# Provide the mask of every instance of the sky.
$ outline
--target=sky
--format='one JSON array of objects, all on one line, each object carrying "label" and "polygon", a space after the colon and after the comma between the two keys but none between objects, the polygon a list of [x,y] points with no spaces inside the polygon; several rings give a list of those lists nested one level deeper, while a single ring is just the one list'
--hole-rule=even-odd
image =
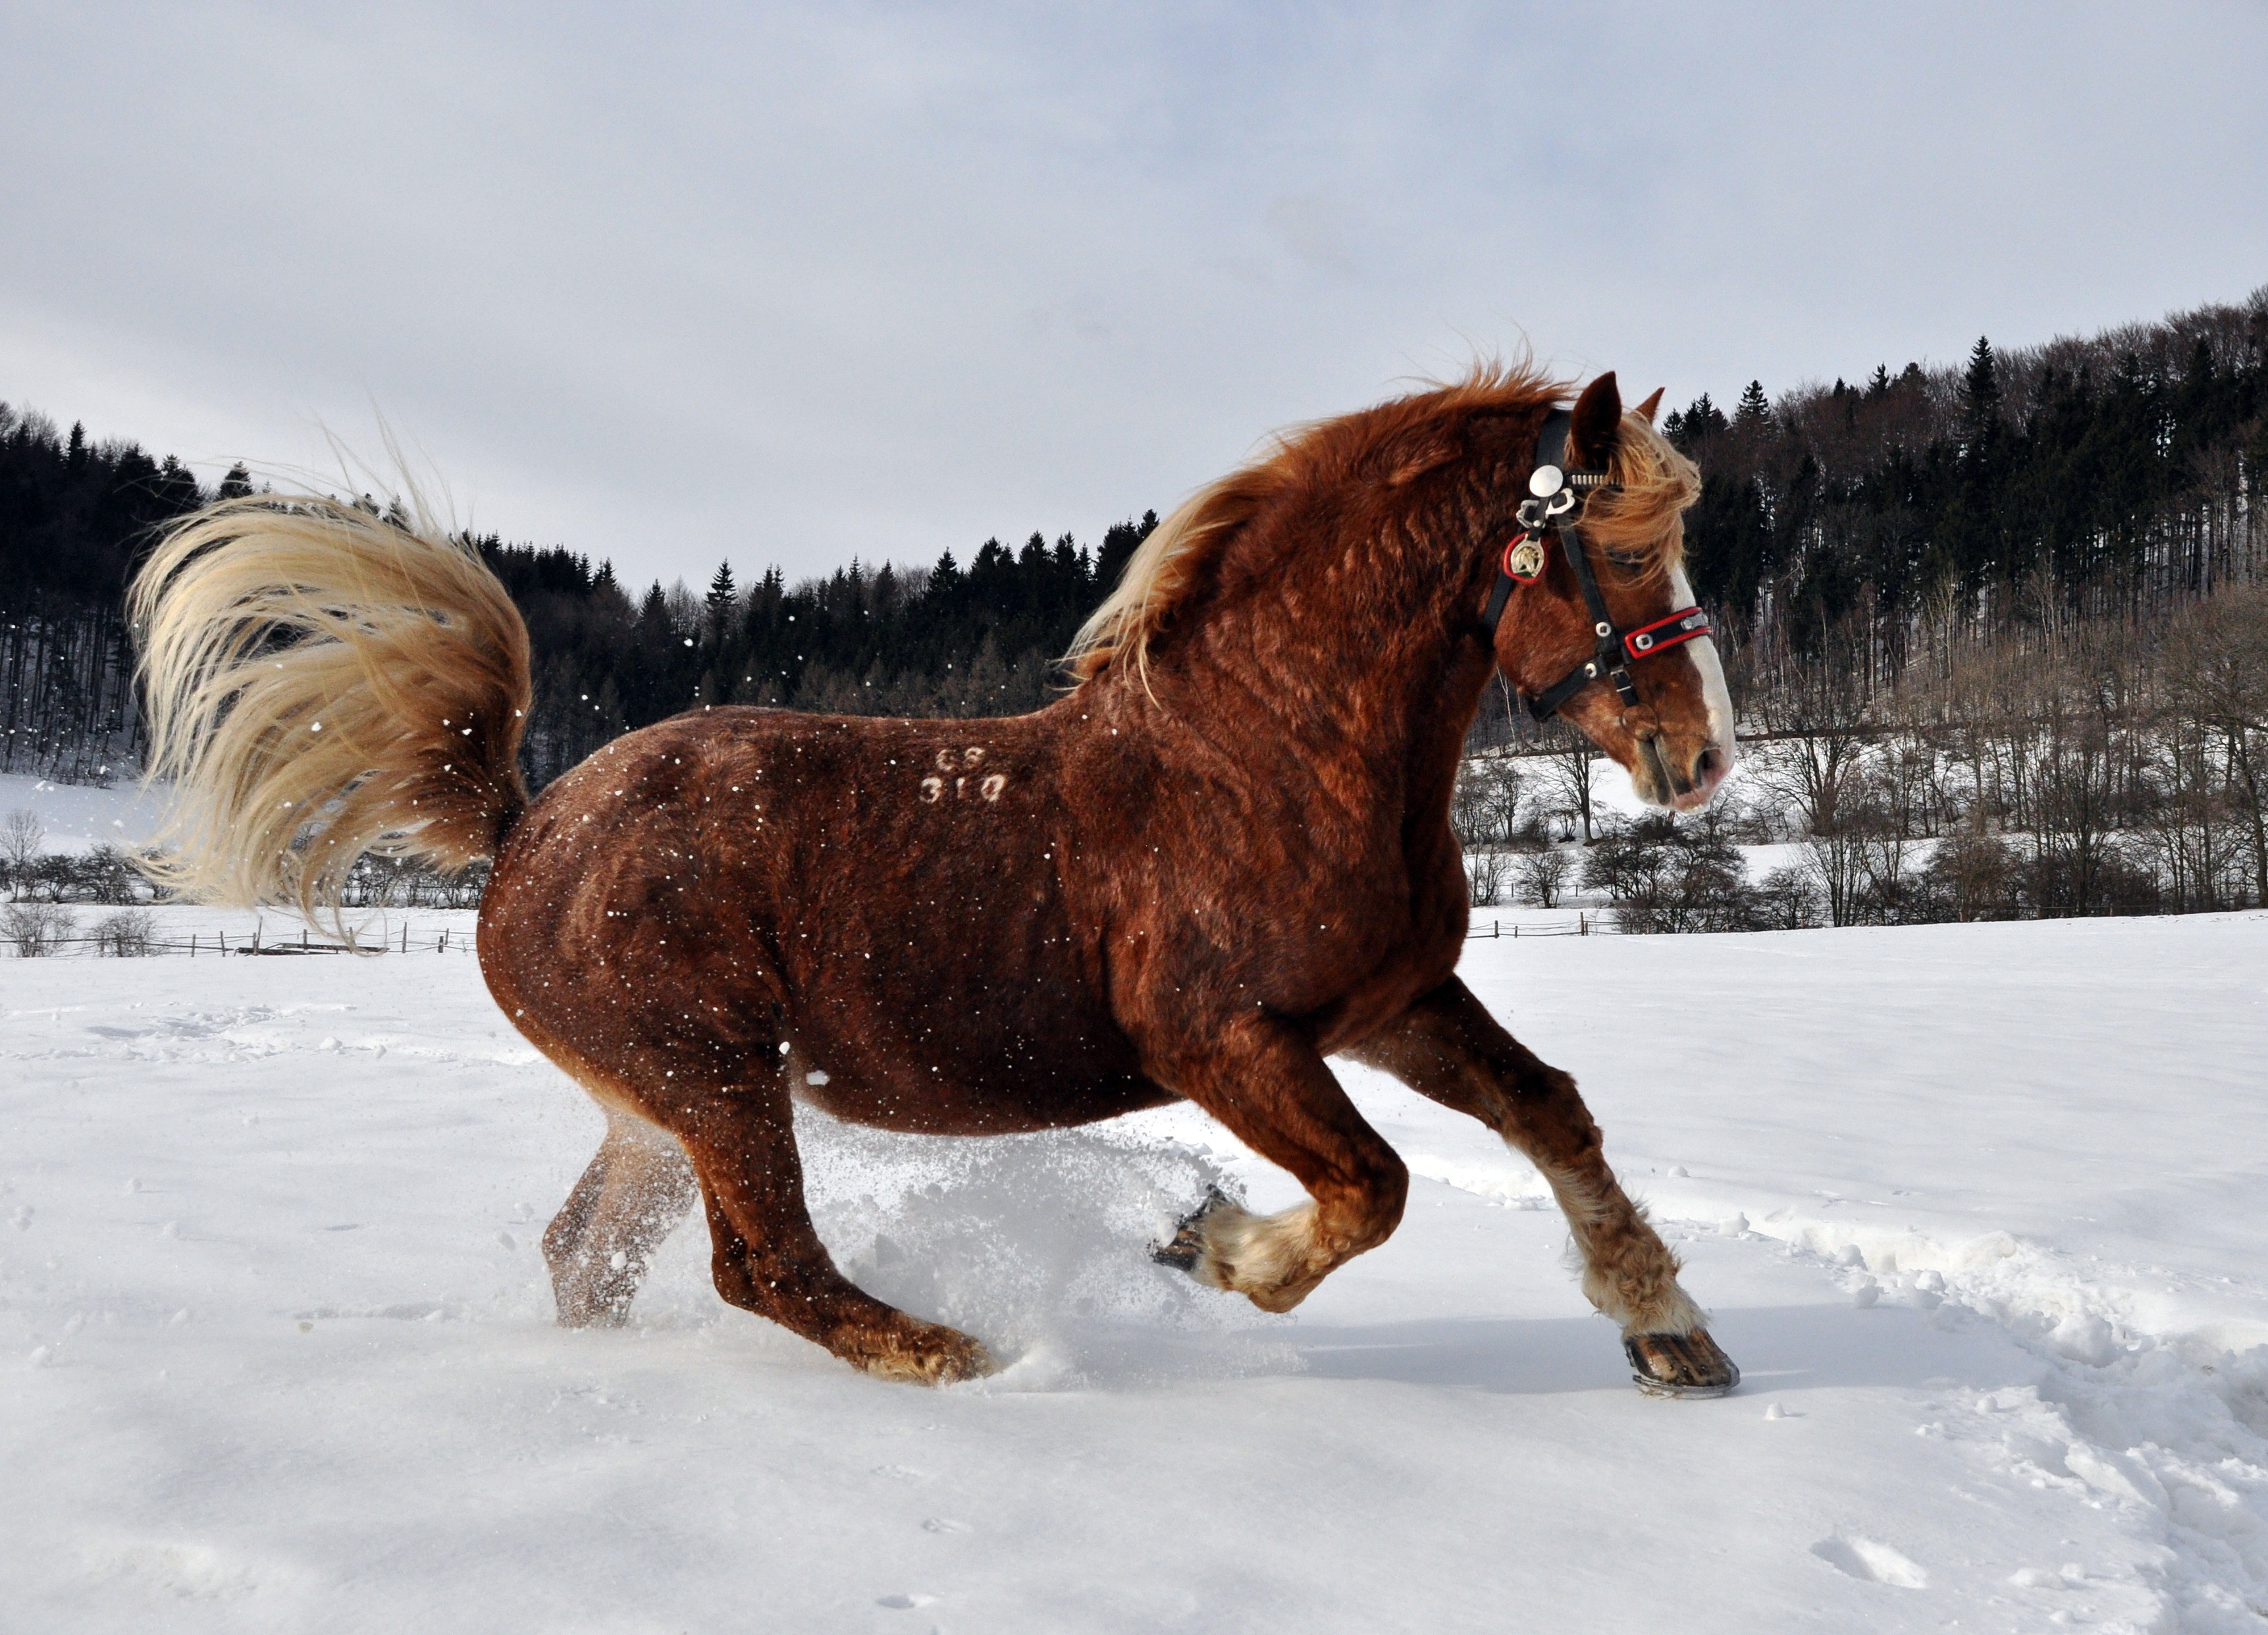
[{"label": "sky", "polygon": [[182,457],[210,478],[239,458],[279,482],[338,471],[330,440],[380,464],[389,432],[459,524],[614,558],[627,582],[783,566],[792,579],[859,558],[917,563],[1038,530],[1094,541],[1112,521],[1173,503],[1248,456],[1271,429],[1350,409],[1523,347],[1574,377],[1615,368],[1630,398],[1665,386],[1671,403],[1962,357],[1980,333],[2012,347],[2244,296],[2268,281],[2268,4],[1532,5],[774,6],[99,6],[0,3],[0,400]]}]

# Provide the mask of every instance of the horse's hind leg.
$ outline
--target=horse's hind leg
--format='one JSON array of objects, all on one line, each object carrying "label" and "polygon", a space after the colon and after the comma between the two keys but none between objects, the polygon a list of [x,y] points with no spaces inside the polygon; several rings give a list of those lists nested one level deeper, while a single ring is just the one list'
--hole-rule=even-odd
[{"label": "horse's hind leg", "polygon": [[571,1328],[622,1324],[654,1250],[689,1210],[695,1186],[693,1172],[679,1143],[665,1131],[634,1116],[609,1109],[606,1138],[542,1238],[560,1322]]},{"label": "horse's hind leg", "polygon": [[1583,1290],[1595,1307],[1622,1325],[1626,1350],[1641,1388],[1668,1395],[1719,1395],[1738,1383],[1739,1371],[1706,1333],[1701,1312],[1677,1281],[1680,1264],[1620,1187],[1604,1158],[1602,1138],[1569,1075],[1543,1063],[1512,1037],[1454,977],[1349,1054],[1392,1074],[1419,1093],[1482,1120],[1531,1160],[1550,1184],[1567,1219],[1584,1265]]},{"label": "horse's hind leg", "polygon": [[680,1108],[672,1123],[697,1174],[711,1229],[715,1285],[724,1300],[778,1322],[864,1371],[885,1378],[940,1385],[993,1373],[996,1366],[982,1344],[957,1330],[912,1317],[867,1294],[842,1276],[814,1228],[806,1208],[785,1079],[774,1068],[757,1084],[702,1094],[679,1088],[671,1098]]}]

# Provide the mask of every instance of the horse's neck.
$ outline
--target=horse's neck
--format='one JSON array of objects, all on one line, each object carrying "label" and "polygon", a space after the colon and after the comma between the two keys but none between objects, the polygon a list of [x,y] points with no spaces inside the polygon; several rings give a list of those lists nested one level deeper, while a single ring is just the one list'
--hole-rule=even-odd
[{"label": "horse's neck", "polygon": [[1374,801],[1410,819],[1413,803],[1440,806],[1443,820],[1464,737],[1492,665],[1462,602],[1477,599],[1476,578],[1462,561],[1379,561],[1367,585],[1350,592],[1317,561],[1297,563],[1272,594],[1256,596],[1212,619],[1193,609],[1189,636],[1168,657],[1173,690],[1199,703],[1238,697],[1259,706],[1261,733],[1243,752],[1253,759],[1281,758],[1283,776],[1307,775],[1329,784],[1336,802]]}]

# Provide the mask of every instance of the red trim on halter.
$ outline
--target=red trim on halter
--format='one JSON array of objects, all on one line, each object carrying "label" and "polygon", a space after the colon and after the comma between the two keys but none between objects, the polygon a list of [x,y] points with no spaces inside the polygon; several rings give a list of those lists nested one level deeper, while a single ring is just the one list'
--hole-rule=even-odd
[{"label": "red trim on halter", "polygon": [[1710,634],[1712,628],[1708,615],[1696,606],[1673,613],[1652,623],[1624,634],[1622,645],[1631,659],[1639,659]]}]

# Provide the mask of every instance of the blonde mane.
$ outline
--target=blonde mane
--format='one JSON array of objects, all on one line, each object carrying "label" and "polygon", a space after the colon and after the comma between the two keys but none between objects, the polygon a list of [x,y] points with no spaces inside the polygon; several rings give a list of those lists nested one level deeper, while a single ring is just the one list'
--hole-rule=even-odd
[{"label": "blonde mane", "polygon": [[[1344,469],[1385,442],[1454,416],[1556,405],[1572,394],[1572,384],[1550,379],[1525,364],[1478,365],[1466,379],[1344,416],[1288,429],[1274,436],[1261,458],[1199,490],[1159,525],[1130,557],[1118,585],[1079,627],[1064,662],[1081,685],[1130,654],[1145,686],[1150,644],[1194,593],[1204,570],[1264,505],[1326,462]],[[1700,497],[1698,470],[1640,414],[1624,414],[1620,445],[1608,467],[1618,487],[1594,494],[1584,508],[1583,534],[1613,555],[1624,570],[1650,578],[1670,572],[1683,558],[1682,513]]]}]

